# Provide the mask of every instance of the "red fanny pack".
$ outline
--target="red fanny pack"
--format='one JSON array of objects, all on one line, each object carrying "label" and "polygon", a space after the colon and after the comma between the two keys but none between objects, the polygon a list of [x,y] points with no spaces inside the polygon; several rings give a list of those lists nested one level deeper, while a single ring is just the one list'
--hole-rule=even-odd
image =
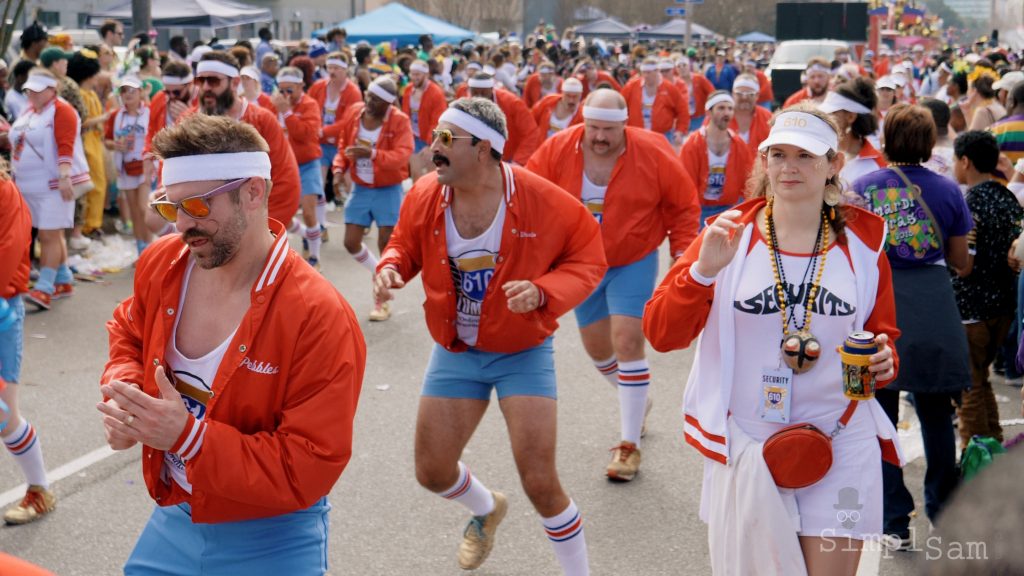
[{"label": "red fanny pack", "polygon": [[813,485],[822,479],[830,469],[833,460],[831,441],[848,423],[857,407],[858,401],[851,401],[831,434],[827,435],[816,427],[808,423],[795,424],[782,429],[770,436],[763,444],[763,456],[777,486],[790,489],[802,488]]}]

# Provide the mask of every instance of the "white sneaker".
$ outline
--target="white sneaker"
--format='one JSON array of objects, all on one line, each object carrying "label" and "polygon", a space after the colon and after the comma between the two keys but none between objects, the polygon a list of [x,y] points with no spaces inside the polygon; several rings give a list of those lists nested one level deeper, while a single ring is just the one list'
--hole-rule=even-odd
[{"label": "white sneaker", "polygon": [[72,236],[68,241],[68,245],[69,249],[77,251],[82,251],[87,249],[92,243],[90,239],[84,236]]}]

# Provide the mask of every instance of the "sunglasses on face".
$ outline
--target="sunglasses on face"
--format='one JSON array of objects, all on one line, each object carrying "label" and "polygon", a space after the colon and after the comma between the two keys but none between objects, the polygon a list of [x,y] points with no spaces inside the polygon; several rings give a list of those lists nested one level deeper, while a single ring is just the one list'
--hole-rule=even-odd
[{"label": "sunglasses on face", "polygon": [[433,141],[440,141],[441,144],[446,147],[451,147],[455,139],[474,139],[473,136],[455,136],[452,131],[447,129],[436,129],[432,131],[432,137]]},{"label": "sunglasses on face", "polygon": [[176,202],[168,201],[165,193],[160,199],[149,204],[164,219],[170,223],[176,223],[178,216],[178,211],[181,210],[192,219],[201,220],[209,217],[211,210],[210,199],[219,195],[236,190],[242,186],[250,178],[243,178],[229,182],[206,193],[189,197]]},{"label": "sunglasses on face", "polygon": [[295,89],[291,88],[284,88],[280,91],[286,94],[291,95],[295,93]]},{"label": "sunglasses on face", "polygon": [[207,85],[211,88],[217,88],[221,84],[223,80],[221,78],[213,76],[204,76],[202,77],[196,77],[194,82],[201,86]]},{"label": "sunglasses on face", "polygon": [[166,89],[166,91],[171,98],[179,99],[183,97],[188,93],[189,89]]}]

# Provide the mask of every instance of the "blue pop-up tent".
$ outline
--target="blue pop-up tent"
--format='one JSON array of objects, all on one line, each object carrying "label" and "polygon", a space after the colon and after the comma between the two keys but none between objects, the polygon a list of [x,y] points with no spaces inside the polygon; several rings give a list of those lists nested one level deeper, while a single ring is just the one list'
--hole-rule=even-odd
[{"label": "blue pop-up tent", "polygon": [[[430,33],[436,45],[447,42],[453,44],[476,37],[475,33],[444,21],[421,13],[396,2],[392,2],[382,7],[336,25],[346,30],[348,42],[358,42],[364,40],[373,44],[384,42],[395,42],[398,46],[413,45],[417,44],[421,35]],[[313,37],[324,36],[329,28],[313,31]]]},{"label": "blue pop-up tent", "polygon": [[767,34],[758,31],[754,31],[740,36],[736,38],[736,42],[749,43],[776,43],[776,38]]}]

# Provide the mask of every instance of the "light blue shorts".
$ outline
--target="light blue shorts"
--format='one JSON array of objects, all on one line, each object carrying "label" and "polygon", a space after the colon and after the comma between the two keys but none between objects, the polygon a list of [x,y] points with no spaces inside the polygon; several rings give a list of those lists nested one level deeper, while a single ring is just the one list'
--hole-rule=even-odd
[{"label": "light blue shorts", "polygon": [[322,156],[319,160],[320,164],[330,169],[335,158],[338,152],[337,146],[330,144],[325,144],[321,143],[320,146],[322,152]]},{"label": "light blue shorts", "polygon": [[322,177],[319,160],[314,160],[299,165],[299,170],[301,185],[301,196],[307,196],[311,195],[320,196],[324,194]]},{"label": "light blue shorts", "polygon": [[279,516],[254,520],[212,524],[192,523],[190,505],[184,504],[155,508],[124,567],[125,576],[192,576],[200,574],[242,574],[246,576],[321,575],[326,573],[330,506],[325,496],[308,509]]},{"label": "light blue shorts", "polygon": [[430,143],[422,141],[419,137],[414,137],[414,153],[418,153],[422,151],[422,150],[430,145]]},{"label": "light blue shorts", "polygon": [[613,315],[641,318],[645,304],[650,298],[654,290],[658,269],[657,248],[641,259],[628,265],[609,268],[601,282],[588,298],[580,304],[574,310],[578,325],[582,328]]},{"label": "light blue shorts", "polygon": [[509,396],[537,396],[557,399],[556,381],[553,357],[553,337],[548,337],[542,344],[517,353],[507,354],[481,351],[473,348],[461,353],[450,352],[435,343],[426,371],[422,392],[423,396],[459,399],[490,400],[492,389],[496,389],[499,400]]},{"label": "light blue shorts", "polygon": [[25,308],[21,295],[17,295],[5,300],[15,312],[17,319],[13,326],[8,330],[0,333],[0,378],[11,384],[18,384],[23,353],[23,341]]},{"label": "light blue shorts", "polygon": [[353,183],[353,188],[350,196],[345,205],[345,223],[369,228],[374,221],[378,227],[394,227],[398,220],[403,194],[402,185],[398,184],[379,188],[369,188]]}]

